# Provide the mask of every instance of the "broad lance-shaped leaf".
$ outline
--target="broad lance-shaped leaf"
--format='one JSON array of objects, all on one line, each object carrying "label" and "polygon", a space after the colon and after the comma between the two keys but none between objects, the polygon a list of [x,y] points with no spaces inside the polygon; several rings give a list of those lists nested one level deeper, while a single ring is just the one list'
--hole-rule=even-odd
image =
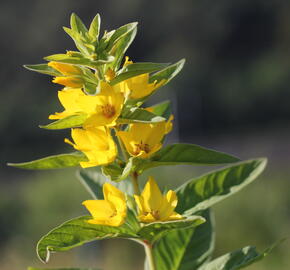
[{"label": "broad lance-shaped leaf", "polygon": [[98,268],[42,268],[28,267],[27,270],[102,270]]},{"label": "broad lance-shaped leaf", "polygon": [[182,59],[176,63],[169,66],[160,71],[155,73],[150,76],[149,82],[151,82],[151,83],[155,81],[159,82],[164,79],[166,80],[166,84],[174,78],[182,69],[185,63],[185,59]]},{"label": "broad lance-shaped leaf", "polygon": [[192,216],[181,220],[162,222],[155,222],[147,224],[146,224],[139,230],[138,234],[142,239],[146,239],[147,240],[152,244],[154,243],[165,235],[174,230],[182,230],[184,229],[197,227],[206,221],[203,217],[199,216]]},{"label": "broad lance-shaped leaf", "polygon": [[198,178],[190,180],[177,189],[178,203],[176,211],[181,214],[184,210],[186,214],[192,214],[210,207],[220,201],[234,194],[256,179],[266,166],[267,160],[263,158],[259,159],[251,160],[237,163],[229,167],[212,172]]},{"label": "broad lance-shaped leaf", "polygon": [[24,65],[25,68],[29,70],[44,74],[54,76],[62,76],[62,74],[56,70],[49,66],[45,63],[45,64],[26,65]]},{"label": "broad lance-shaped leaf", "polygon": [[243,248],[230,253],[229,253],[217,258],[201,267],[197,269],[200,270],[236,270],[244,268],[262,259],[267,255],[269,254],[273,248],[274,247],[271,247],[267,249],[263,252],[261,253],[257,252],[256,248],[251,246],[248,246]]},{"label": "broad lance-shaped leaf", "polygon": [[147,123],[153,123],[165,121],[166,119],[160,116],[156,115],[155,114],[144,109],[139,108],[135,107],[131,107],[133,108],[124,108],[121,115],[118,120],[118,123],[132,123],[136,122]]},{"label": "broad lance-shaped leaf", "polygon": [[132,230],[126,223],[121,226],[117,227],[100,225],[90,224],[86,221],[92,217],[85,216],[73,219],[64,223],[51,231],[46,235],[41,238],[37,245],[37,253],[40,260],[44,262],[48,262],[49,258],[50,252],[65,251],[92,241],[101,239],[122,237],[123,238],[137,238],[136,234]]},{"label": "broad lance-shaped leaf", "polygon": [[87,118],[87,115],[85,114],[81,114],[79,115],[74,115],[68,116],[62,119],[60,119],[51,123],[47,125],[41,125],[38,127],[45,129],[50,129],[54,130],[71,128],[76,127],[80,127],[84,123]]},{"label": "broad lance-shaped leaf", "polygon": [[149,159],[143,162],[138,166],[138,170],[142,171],[149,168],[166,165],[180,165],[184,164],[201,165],[218,165],[237,162],[239,159],[233,156],[220,152],[201,147],[197,145],[191,144],[173,144],[167,146],[163,148],[155,154]]},{"label": "broad lance-shaped leaf", "polygon": [[103,195],[102,187],[104,183],[108,182],[116,187],[125,193],[129,195],[133,195],[133,188],[130,182],[129,181],[113,182],[108,180],[99,170],[98,172],[98,168],[93,168],[89,169],[83,169],[79,171],[77,175],[79,179],[84,186],[94,199],[99,199],[99,200],[104,198]]},{"label": "broad lance-shaped leaf", "polygon": [[125,53],[133,41],[136,35],[137,31],[137,27],[134,28],[126,34],[120,39],[116,42],[110,52],[115,58],[112,62],[106,65],[106,67],[110,68],[113,70],[119,70],[121,63]]},{"label": "broad lance-shaped leaf", "polygon": [[150,73],[163,69],[168,66],[168,64],[160,63],[153,63],[147,62],[149,63],[144,62],[146,63],[134,63],[127,66],[123,69],[122,68],[121,73],[116,76],[110,83],[112,85],[114,85],[132,77],[133,77],[146,73]]},{"label": "broad lance-shaped leaf", "polygon": [[73,153],[54,155],[28,162],[18,163],[9,163],[6,165],[23,169],[39,170],[64,168],[78,166],[81,161],[87,161],[87,159],[85,155],[81,152],[73,152]]},{"label": "broad lance-shaped leaf", "polygon": [[90,37],[94,40],[98,40],[99,35],[100,31],[101,19],[99,14],[96,14],[96,15],[92,21],[90,25],[88,33],[89,33]]},{"label": "broad lance-shaped leaf", "polygon": [[113,34],[110,38],[107,46],[106,49],[108,52],[113,48],[114,44],[129,32],[133,31],[137,26],[138,23],[137,22],[133,22],[122,26],[115,30]]},{"label": "broad lance-shaped leaf", "polygon": [[171,102],[167,100],[167,101],[162,102],[154,105],[150,107],[152,111],[155,115],[161,116],[167,119],[167,121],[172,113]]},{"label": "broad lance-shaped leaf", "polygon": [[156,268],[159,270],[192,270],[196,269],[208,261],[212,255],[214,247],[214,240],[213,217],[208,209],[201,214],[206,218],[206,222],[195,228],[191,228],[180,230],[171,231],[154,244],[153,253],[156,264]]}]

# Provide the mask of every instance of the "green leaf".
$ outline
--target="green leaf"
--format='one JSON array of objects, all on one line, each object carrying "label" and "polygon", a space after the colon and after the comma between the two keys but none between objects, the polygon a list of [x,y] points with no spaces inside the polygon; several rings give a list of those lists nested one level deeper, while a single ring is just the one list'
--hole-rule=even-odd
[{"label": "green leaf", "polygon": [[87,159],[83,153],[81,152],[75,152],[67,154],[62,154],[50,156],[36,160],[28,162],[20,163],[9,163],[6,165],[23,169],[37,170],[50,169],[54,169],[72,167],[79,166],[80,161],[87,161]]},{"label": "green leaf", "polygon": [[171,65],[156,73],[151,76],[149,80],[151,83],[155,81],[159,82],[164,79],[166,80],[166,84],[176,76],[182,69],[185,63],[185,59],[182,59],[176,63]]},{"label": "green leaf", "polygon": [[50,252],[65,251],[92,241],[96,240],[121,237],[122,238],[133,238],[137,237],[136,235],[126,223],[118,227],[90,224],[86,221],[92,217],[85,216],[70,220],[64,223],[57,227],[41,238],[37,245],[37,253],[40,260],[47,263],[49,259]]},{"label": "green leaf", "polygon": [[214,241],[213,218],[208,209],[203,214],[207,221],[196,228],[191,228],[172,231],[163,237],[154,245],[153,252],[156,264],[156,268],[159,270],[191,270],[196,269],[209,260],[213,252],[214,246]]},{"label": "green leaf", "polygon": [[117,182],[113,182],[109,181],[106,177],[99,172],[97,168],[92,168],[90,169],[83,169],[78,172],[77,175],[82,184],[84,185],[86,189],[91,195],[94,199],[100,199],[98,200],[104,199],[103,194],[102,188],[104,183],[108,182],[116,187],[125,193],[129,195],[133,195],[133,188],[130,182],[128,181]]},{"label": "green leaf", "polygon": [[93,39],[98,40],[99,35],[100,31],[101,19],[99,14],[97,14],[92,21],[89,28],[89,34]]},{"label": "green leaf", "polygon": [[154,63],[147,62],[143,63],[134,63],[127,66],[123,69],[122,68],[121,73],[116,76],[110,83],[112,85],[114,85],[132,77],[134,77],[142,74],[149,73],[159,70],[163,69],[168,66],[168,64],[160,63]]},{"label": "green leaf", "polygon": [[118,123],[133,123],[137,122],[142,123],[155,123],[165,121],[166,119],[162,117],[148,111],[147,110],[136,107],[125,107],[122,112],[120,117],[117,119]]},{"label": "green leaf", "polygon": [[138,23],[137,22],[133,22],[122,26],[115,31],[114,32],[110,38],[108,42],[106,50],[109,52],[113,47],[115,43],[119,40],[125,35],[129,32],[133,31],[137,26]]},{"label": "green leaf", "polygon": [[70,20],[71,27],[73,30],[82,34],[85,36],[88,31],[88,30],[84,24],[78,16],[74,13],[72,13]]},{"label": "green leaf", "polygon": [[40,268],[28,267],[27,270],[101,270],[98,268],[99,269],[95,268]]},{"label": "green leaf", "polygon": [[150,168],[159,166],[170,165],[180,165],[184,164],[203,165],[218,165],[237,162],[239,159],[235,157],[230,155],[205,148],[192,144],[173,144],[165,147],[160,150],[149,159],[140,164],[137,170],[143,171]]},{"label": "green leaf", "polygon": [[133,28],[132,31],[130,31],[126,34],[118,41],[115,44],[111,50],[110,53],[111,54],[115,57],[114,61],[108,64],[107,67],[112,69],[113,70],[119,70],[121,62],[123,58],[126,51],[133,41],[135,37],[137,32],[137,28]]},{"label": "green leaf", "polygon": [[85,114],[81,114],[79,115],[72,115],[58,120],[51,123],[47,125],[41,125],[38,127],[45,129],[49,129],[56,130],[69,128],[78,127],[82,126],[82,125],[87,118],[87,115]]},{"label": "green leaf", "polygon": [[127,163],[125,167],[119,166],[121,165],[116,162],[114,162],[102,167],[102,173],[110,179],[110,180],[119,182],[125,179],[129,176],[133,169],[133,164],[134,158],[130,158]]},{"label": "green leaf", "polygon": [[152,111],[155,115],[163,117],[167,119],[167,121],[172,113],[171,102],[169,101],[165,101],[160,103],[159,103],[150,107],[154,111]]},{"label": "green leaf", "polygon": [[56,70],[49,66],[45,63],[45,64],[28,65],[24,65],[25,68],[29,70],[44,74],[54,76],[62,76],[62,74]]},{"label": "green leaf", "polygon": [[43,58],[48,61],[54,61],[58,62],[71,64],[84,65],[89,67],[94,68],[97,66],[112,62],[114,59],[114,57],[107,57],[106,59],[96,60],[91,60],[80,55],[71,56],[67,54],[55,54]]},{"label": "green leaf", "polygon": [[235,270],[244,268],[262,259],[270,253],[273,248],[272,246],[261,253],[257,252],[256,248],[251,246],[248,246],[230,253],[228,253],[220,257],[219,257],[198,269],[199,270]]},{"label": "green leaf", "polygon": [[196,227],[200,225],[205,222],[204,218],[200,216],[191,216],[181,220],[170,221],[164,222],[155,222],[147,224],[146,224],[139,230],[138,234],[141,238],[146,240],[150,242],[152,244],[170,232],[174,230],[179,230]]},{"label": "green leaf", "polygon": [[184,210],[186,214],[192,214],[210,207],[220,201],[234,194],[256,179],[266,166],[267,160],[263,158],[259,159],[251,160],[237,163],[229,167],[212,172],[198,178],[190,180],[177,189],[178,203],[176,210],[177,212],[182,213]]}]

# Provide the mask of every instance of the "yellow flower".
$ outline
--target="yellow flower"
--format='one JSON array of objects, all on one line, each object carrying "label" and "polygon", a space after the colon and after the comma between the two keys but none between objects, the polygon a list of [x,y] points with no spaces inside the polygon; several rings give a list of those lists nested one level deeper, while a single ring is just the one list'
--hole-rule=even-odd
[{"label": "yellow flower", "polygon": [[104,127],[88,127],[90,128],[82,129],[78,128],[72,129],[71,134],[74,143],[67,139],[65,139],[65,142],[70,144],[77,150],[81,151],[85,154],[88,159],[88,162],[80,162],[80,166],[84,168],[108,164],[114,161],[117,155],[117,148],[112,137],[111,136],[108,129]]},{"label": "yellow flower", "polygon": [[159,150],[162,146],[162,141],[164,136],[171,131],[172,127],[171,121],[174,117],[172,115],[167,122],[161,122],[153,124],[135,123],[130,125],[129,131],[118,131],[117,134],[121,139],[130,155],[142,158],[147,158]]},{"label": "yellow flower", "polygon": [[[130,96],[128,97],[132,99],[137,99],[145,97],[149,95],[155,90],[165,84],[166,80],[161,80],[160,82],[154,81],[153,83],[149,83],[149,73],[145,73],[128,79],[124,81],[124,82],[126,86],[125,92],[126,90],[126,96]],[[128,57],[127,56],[125,60],[124,67],[125,67],[133,63],[131,60],[130,62]]]},{"label": "yellow flower", "polygon": [[105,82],[101,82],[101,89],[100,93],[94,96],[86,95],[80,88],[74,89],[65,89],[58,92],[58,96],[61,103],[65,109],[63,112],[54,114],[49,116],[49,119],[61,119],[65,117],[73,115],[84,114],[87,116],[84,125],[85,127],[92,126],[114,126],[116,123],[116,121],[120,114],[124,103],[124,95],[111,86]]},{"label": "yellow flower", "polygon": [[112,185],[108,183],[104,183],[103,188],[104,200],[87,200],[82,203],[87,209],[90,213],[92,215],[93,219],[88,220],[88,223],[93,224],[105,225],[112,226],[118,226],[122,225],[125,221],[127,209],[126,204],[125,194]]},{"label": "yellow flower", "polygon": [[139,218],[141,222],[149,223],[157,221],[167,221],[183,219],[181,215],[173,211],[177,205],[178,200],[175,192],[171,190],[168,191],[166,195],[163,195],[153,177],[149,177],[149,179],[146,184],[142,193],[140,196],[134,195],[135,200],[137,205],[139,209],[139,214],[138,218]]},{"label": "yellow flower", "polygon": [[81,69],[76,66],[69,64],[61,63],[52,61],[48,63],[48,67],[49,66],[53,68],[63,74],[65,76],[58,76],[54,78],[52,82],[60,84],[65,86],[74,88],[78,88],[83,86],[83,79],[79,76],[82,74]]}]

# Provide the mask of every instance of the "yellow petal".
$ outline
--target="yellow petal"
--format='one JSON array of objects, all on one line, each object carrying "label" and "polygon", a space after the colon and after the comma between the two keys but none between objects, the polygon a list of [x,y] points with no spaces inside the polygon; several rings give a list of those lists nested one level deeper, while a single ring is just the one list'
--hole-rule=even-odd
[{"label": "yellow petal", "polygon": [[60,72],[64,75],[73,75],[80,74],[81,72],[81,70],[76,66],[69,64],[68,64],[57,62],[51,61],[53,62],[49,62],[48,65],[49,66]]},{"label": "yellow petal", "polygon": [[177,205],[178,200],[175,192],[171,190],[169,190],[166,195],[167,196],[164,196],[162,205],[160,209],[160,220],[164,220],[162,221],[168,220],[169,217],[173,214],[174,210]]},{"label": "yellow petal", "polygon": [[60,84],[68,87],[75,88],[82,87],[83,85],[83,80],[80,78],[75,77],[71,76],[66,76],[68,77],[56,77],[51,81],[54,83]]},{"label": "yellow petal", "polygon": [[148,181],[147,182],[141,195],[143,197],[144,203],[144,207],[146,212],[158,211],[160,208],[162,204],[163,198],[162,194],[158,186],[153,177],[150,176]]},{"label": "yellow petal", "polygon": [[96,220],[104,220],[108,219],[113,215],[115,214],[115,209],[113,208],[112,207],[110,203],[105,200],[87,200],[82,203],[87,209],[93,217],[95,221]]},{"label": "yellow petal", "polygon": [[124,193],[112,185],[108,183],[105,183],[103,186],[103,191],[105,200],[111,203],[115,208],[118,213],[123,214],[126,210],[126,199]]}]

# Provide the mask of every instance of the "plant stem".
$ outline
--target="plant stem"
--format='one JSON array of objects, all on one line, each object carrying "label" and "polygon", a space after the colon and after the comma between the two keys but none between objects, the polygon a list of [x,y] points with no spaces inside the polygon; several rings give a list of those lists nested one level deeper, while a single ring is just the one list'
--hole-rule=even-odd
[{"label": "plant stem", "polygon": [[140,192],[138,180],[138,174],[135,170],[132,174],[132,182],[134,190],[134,194],[139,195],[140,195]]},{"label": "plant stem", "polygon": [[145,252],[147,261],[149,266],[149,270],[156,270],[156,267],[154,259],[152,250],[152,246],[150,244],[146,243],[144,243]]}]

